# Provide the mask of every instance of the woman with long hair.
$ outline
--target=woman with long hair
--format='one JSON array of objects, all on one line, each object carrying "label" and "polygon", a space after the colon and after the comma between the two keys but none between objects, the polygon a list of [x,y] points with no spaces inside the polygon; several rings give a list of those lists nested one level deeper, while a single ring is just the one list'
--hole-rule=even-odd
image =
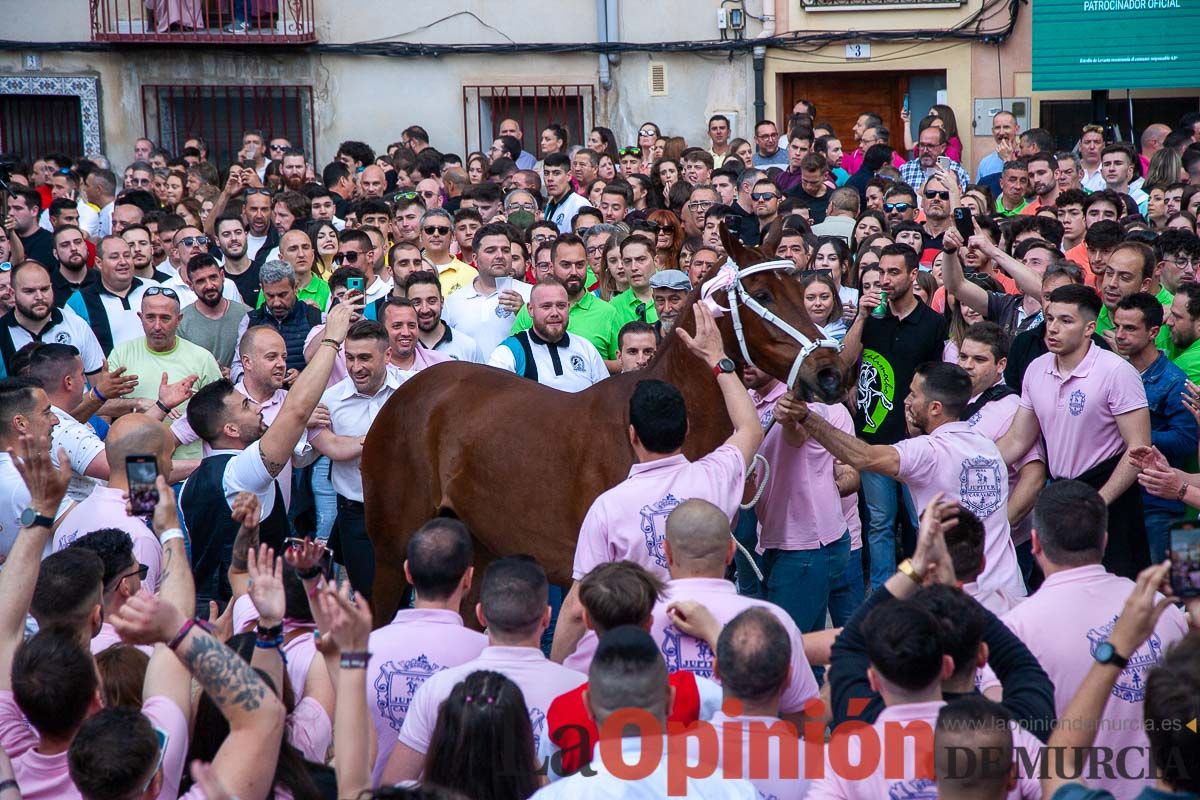
[{"label": "woman with long hair", "polygon": [[620,253],[620,243],[623,238],[613,235],[608,238],[602,254],[603,271],[600,277],[599,297],[607,301],[623,292],[629,288],[628,274],[625,270]]},{"label": "woman with long hair", "polygon": [[539,142],[542,159],[549,154],[561,152],[566,153],[569,145],[569,135],[565,127],[556,123],[550,123],[541,133]]},{"label": "woman with long hair", "polygon": [[587,141],[586,146],[598,154],[603,155],[607,154],[614,161],[617,157],[617,145],[615,137],[612,131],[608,127],[596,126],[590,132]]},{"label": "woman with long hair", "polygon": [[886,218],[882,212],[868,209],[862,212],[857,219],[852,234],[849,247],[856,252],[861,243],[877,235],[886,233],[889,228]]},{"label": "woman with long hair", "polygon": [[534,740],[527,707],[520,687],[503,675],[488,670],[473,673],[455,686],[440,707],[426,756],[423,782],[461,792],[474,800],[526,800],[539,786]]},{"label": "woman with long hair", "polygon": [[[963,145],[959,135],[955,113],[948,105],[936,104],[931,106],[926,116],[920,120],[918,133],[928,127],[938,127],[944,130],[947,143],[946,156],[957,162],[961,161]],[[902,111],[902,116],[906,149],[915,156],[915,148],[916,144],[912,137],[909,114]]]},{"label": "woman with long hair", "polygon": [[652,180],[649,176],[639,173],[634,173],[626,176],[633,192],[633,206],[632,211],[645,213],[659,208],[658,197],[655,193],[655,188]]},{"label": "woman with long hair", "polygon": [[1151,157],[1144,180],[1145,186],[1158,185],[1165,187],[1175,183],[1188,181],[1187,174],[1183,167],[1182,159],[1173,148],[1162,148]]},{"label": "woman with long hair", "polygon": [[608,182],[605,179],[598,177],[585,186],[584,195],[588,199],[588,204],[594,208],[599,208],[601,200],[602,193]]},{"label": "woman with long hair", "polygon": [[680,136],[667,137],[666,143],[663,148],[661,159],[669,159],[678,162],[687,146],[686,140]]},{"label": "woman with long hair", "polygon": [[[946,300],[946,314],[949,321],[949,337],[943,350],[943,362],[958,363],[959,351],[967,329],[976,322],[983,321],[983,316],[973,309],[962,303],[953,295],[947,292],[945,296]],[[985,274],[975,273],[966,277],[971,282],[989,292],[1003,292],[1003,288],[996,280]]]},{"label": "woman with long hair", "polygon": [[174,213],[182,216],[188,225],[199,228],[203,231],[203,214],[201,203],[196,197],[185,197],[173,206]]},{"label": "woman with long hair", "polygon": [[1147,194],[1147,205],[1146,218],[1152,230],[1160,233],[1166,230],[1168,219],[1164,185],[1146,182],[1142,188]]},{"label": "woman with long hair", "polygon": [[853,310],[857,305],[859,293],[852,285],[854,281],[852,257],[851,252],[844,239],[838,236],[823,236],[818,238],[816,248],[810,261],[810,268],[817,270],[829,270],[829,274],[837,291],[839,304],[847,306],[848,312]]},{"label": "woman with long hair", "polygon": [[168,172],[164,179],[164,205],[173,208],[183,201],[188,195],[184,177],[175,172]]},{"label": "woman with long hair", "polygon": [[669,207],[669,195],[671,187],[681,179],[681,169],[678,161],[664,158],[655,162],[650,175],[651,180],[655,187],[655,193],[660,199],[660,207]]},{"label": "woman with long hair", "polygon": [[753,155],[754,149],[752,144],[748,141],[742,138],[736,138],[730,141],[729,154],[740,160],[744,168],[753,168]]},{"label": "woman with long hair", "polygon": [[839,288],[831,276],[821,271],[808,273],[803,279],[804,299],[805,308],[812,322],[821,327],[826,334],[840,343],[846,334],[847,327],[843,318],[845,313],[838,294]]},{"label": "woman with long hair", "polygon": [[468,179],[471,185],[476,185],[481,184],[487,180],[487,176],[490,165],[490,161],[483,153],[475,152],[469,155],[466,163]]},{"label": "woman with long hair", "polygon": [[327,282],[338,266],[335,262],[340,246],[338,231],[329,220],[314,220],[308,224],[308,233],[314,252],[313,272]]},{"label": "woman with long hair", "polygon": [[598,176],[603,179],[610,182],[616,178],[617,174],[616,165],[613,158],[606,153],[599,155]]},{"label": "woman with long hair", "polygon": [[652,211],[646,219],[657,226],[655,234],[655,262],[657,269],[676,269],[678,265],[678,256],[683,240],[683,229],[679,219],[673,212],[665,210]]},{"label": "woman with long hair", "polygon": [[657,124],[652,122],[645,122],[639,128],[637,138],[637,145],[641,150],[643,157],[644,163],[649,163],[649,154],[653,149],[656,142],[662,135],[661,130]]}]

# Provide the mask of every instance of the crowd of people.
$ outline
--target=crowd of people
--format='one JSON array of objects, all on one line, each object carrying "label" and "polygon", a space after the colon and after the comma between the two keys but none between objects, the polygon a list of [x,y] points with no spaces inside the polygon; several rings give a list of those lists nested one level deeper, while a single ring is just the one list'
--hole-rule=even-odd
[{"label": "crowd of people", "polygon": [[[526,131],[506,118],[484,152],[452,155],[415,124],[383,152],[350,140],[320,169],[289,141],[250,129],[234,162],[218,165],[199,136],[172,152],[139,138],[130,159],[46,154],[10,175],[0,236],[0,798],[296,798],[759,797],[763,798],[1200,798],[1200,592],[1194,589],[1195,531],[1180,528],[1200,505],[1200,236],[1200,113],[1144,129],[1137,147],[1088,124],[1069,150],[1002,110],[993,120],[994,151],[967,166],[953,109],[939,104],[899,136],[870,111],[839,132],[801,100],[782,127],[762,119],[743,140],[716,114],[701,145],[643,123],[623,146],[611,129]],[[403,568],[409,600],[380,626],[371,611],[376,566],[359,462],[374,419],[403,383],[445,361],[476,362],[569,393],[648,366],[672,335],[716,386],[733,431],[719,447],[693,461],[682,455],[691,413],[681,389],[652,377],[638,380],[626,409],[633,468],[585,509],[568,586],[553,586],[535,558],[482,552],[460,520],[437,516],[409,535]],[[754,301],[818,326],[850,380],[842,402],[818,403],[727,349],[711,294],[737,279],[729,243],[755,248],[800,287],[803,309],[762,292]]]}]

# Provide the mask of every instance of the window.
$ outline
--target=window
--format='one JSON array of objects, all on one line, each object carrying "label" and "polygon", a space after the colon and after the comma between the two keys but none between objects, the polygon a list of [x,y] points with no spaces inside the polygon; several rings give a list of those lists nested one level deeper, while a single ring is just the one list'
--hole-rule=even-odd
[{"label": "window", "polygon": [[500,123],[506,118],[516,119],[521,125],[526,151],[538,156],[538,142],[542,129],[553,123],[568,128],[570,145],[577,145],[586,140],[595,113],[595,95],[592,85],[468,85],[463,87],[464,115],[464,136],[468,152],[487,151],[498,132]]},{"label": "window", "polygon": [[0,152],[20,154],[31,162],[47,153],[60,152],[76,157],[85,152],[82,123],[81,98],[77,96],[31,95],[0,95]]},{"label": "window", "polygon": [[236,161],[241,145],[243,132],[248,129],[260,129],[267,138],[284,137],[295,147],[303,150],[312,163],[317,164],[312,103],[312,88],[308,86],[177,86],[143,85],[143,108],[145,129],[148,136],[170,151],[179,152],[188,137],[201,136],[208,142],[210,160],[223,165]]},{"label": "window", "polygon": [[[1114,96],[1107,102],[1106,115],[1120,130],[1121,138],[1127,141],[1134,141],[1148,125],[1157,122],[1165,122],[1173,125],[1182,115],[1198,110],[1196,97],[1133,98],[1131,103],[1124,98]],[[1056,146],[1061,150],[1071,150],[1077,145],[1083,126],[1095,122],[1091,99],[1074,100],[1046,100],[1040,102],[1040,126],[1050,131],[1055,139]],[[1134,134],[1129,131],[1131,112]]]}]

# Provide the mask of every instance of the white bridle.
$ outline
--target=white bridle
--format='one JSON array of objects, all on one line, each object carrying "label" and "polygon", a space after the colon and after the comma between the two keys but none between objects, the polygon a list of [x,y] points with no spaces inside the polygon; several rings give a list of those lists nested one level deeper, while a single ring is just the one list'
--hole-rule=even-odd
[{"label": "white bridle", "polygon": [[806,358],[820,348],[830,348],[840,352],[841,346],[836,340],[826,337],[814,341],[766,308],[749,294],[742,284],[742,279],[758,273],[783,269],[795,270],[795,262],[786,259],[760,263],[737,271],[732,278],[732,282],[725,288],[735,335],[745,363],[755,366],[748,349],[739,310],[739,303],[768,323],[773,324],[794,340],[800,348],[788,375],[787,388],[793,391],[801,367]]}]

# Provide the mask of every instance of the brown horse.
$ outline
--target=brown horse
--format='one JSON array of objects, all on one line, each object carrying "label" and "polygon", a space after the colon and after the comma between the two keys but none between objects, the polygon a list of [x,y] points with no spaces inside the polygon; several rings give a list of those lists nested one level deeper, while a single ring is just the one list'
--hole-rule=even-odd
[{"label": "brown horse", "polygon": [[[434,515],[454,515],[466,523],[475,540],[477,574],[496,557],[521,553],[535,556],[555,584],[570,585],[576,539],[583,519],[595,497],[626,478],[634,458],[628,435],[628,403],[637,381],[656,377],[677,386],[685,398],[689,424],[683,452],[692,461],[716,449],[733,431],[717,382],[710,369],[675,336],[667,335],[651,363],[643,371],[613,376],[580,393],[565,393],[491,367],[461,362],[438,364],[419,373],[400,388],[379,413],[364,444],[362,467],[367,527],[375,549],[376,571],[372,597],[378,624],[391,619],[407,588],[403,567],[409,535]],[[781,271],[763,271],[741,279],[748,297],[812,340],[823,338],[804,310],[801,282]],[[796,341],[743,305],[739,310],[747,349],[758,368],[786,382],[800,349]],[[798,372],[797,391],[808,398],[838,403],[847,382],[834,348],[812,350]],[[763,251],[746,248],[723,232],[727,253],[742,268],[770,260]],[[727,354],[738,364],[745,364],[729,312],[717,318]],[[676,324],[692,333],[695,329],[693,306],[700,294],[697,286]],[[773,253],[777,235],[764,244],[765,253]]]}]

